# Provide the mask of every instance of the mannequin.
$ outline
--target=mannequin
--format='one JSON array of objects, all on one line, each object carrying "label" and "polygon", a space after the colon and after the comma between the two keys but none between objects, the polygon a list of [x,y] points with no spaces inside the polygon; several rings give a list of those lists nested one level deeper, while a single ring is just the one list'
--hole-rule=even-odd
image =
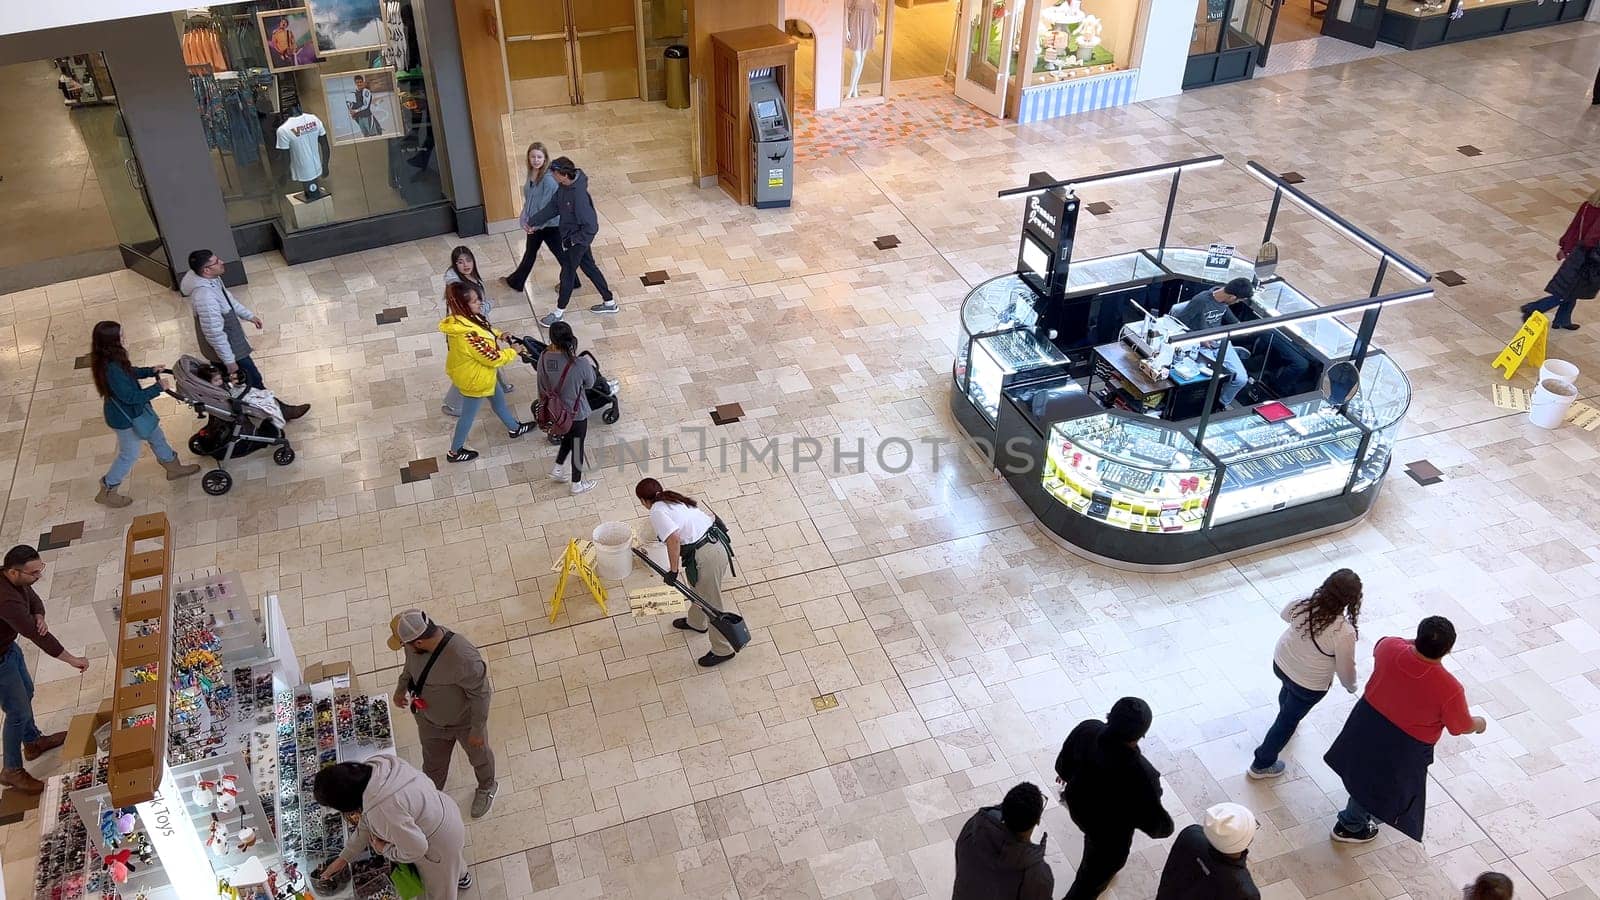
[{"label": "mannequin", "polygon": [[849,0],[846,15],[844,41],[853,58],[852,73],[847,98],[859,97],[859,81],[866,60],[877,34],[877,0]]},{"label": "mannequin", "polygon": [[313,114],[303,112],[297,102],[287,108],[288,117],[279,126],[276,132],[276,148],[290,151],[290,169],[292,177],[303,184],[301,199],[311,203],[332,195],[320,182],[327,169],[327,164],[331,157],[331,148],[325,127],[319,118]]}]

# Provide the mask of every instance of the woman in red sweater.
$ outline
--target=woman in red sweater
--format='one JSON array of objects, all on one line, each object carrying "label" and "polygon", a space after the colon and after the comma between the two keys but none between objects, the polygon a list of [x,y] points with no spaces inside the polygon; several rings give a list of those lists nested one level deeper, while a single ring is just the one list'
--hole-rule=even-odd
[{"label": "woman in red sweater", "polygon": [[1521,311],[1525,321],[1534,311],[1547,312],[1552,309],[1557,310],[1551,325],[1566,330],[1578,330],[1580,326],[1572,322],[1572,314],[1579,299],[1594,299],[1600,291],[1600,250],[1595,249],[1600,242],[1600,190],[1596,190],[1580,207],[1560,240],[1556,259],[1562,263],[1546,287],[1547,297],[1522,305]]}]

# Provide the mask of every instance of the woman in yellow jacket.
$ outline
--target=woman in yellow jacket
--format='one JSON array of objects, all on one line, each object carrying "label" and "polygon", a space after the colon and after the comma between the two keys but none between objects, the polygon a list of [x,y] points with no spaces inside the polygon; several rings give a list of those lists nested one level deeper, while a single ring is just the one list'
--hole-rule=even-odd
[{"label": "woman in yellow jacket", "polygon": [[464,398],[447,459],[451,463],[472,461],[479,453],[466,447],[465,442],[479,410],[487,398],[513,440],[533,429],[533,424],[519,421],[509,408],[503,388],[497,376],[499,369],[518,358],[518,351],[500,345],[515,340],[491,327],[481,310],[481,296],[476,287],[458,282],[447,285],[446,298],[450,314],[439,323],[439,329],[447,338],[448,353],[446,364],[447,376]]}]

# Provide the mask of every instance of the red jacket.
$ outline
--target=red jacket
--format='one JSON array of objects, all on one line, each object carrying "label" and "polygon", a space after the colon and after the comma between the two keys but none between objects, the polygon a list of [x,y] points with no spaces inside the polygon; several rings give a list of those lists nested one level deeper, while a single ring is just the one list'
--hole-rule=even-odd
[{"label": "red jacket", "polygon": [[1571,254],[1580,244],[1580,235],[1582,246],[1592,248],[1600,243],[1600,207],[1586,202],[1581,204],[1559,242],[1559,247],[1563,255]]}]

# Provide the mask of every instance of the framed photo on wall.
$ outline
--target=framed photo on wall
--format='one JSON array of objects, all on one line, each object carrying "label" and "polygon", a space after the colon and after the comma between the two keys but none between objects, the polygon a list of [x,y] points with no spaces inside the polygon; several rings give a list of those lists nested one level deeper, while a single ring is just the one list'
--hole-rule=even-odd
[{"label": "framed photo on wall", "polygon": [[312,67],[318,62],[318,54],[310,12],[306,7],[258,12],[258,24],[267,54],[268,69],[274,73]]},{"label": "framed photo on wall", "polygon": [[396,88],[395,71],[391,66],[321,75],[328,112],[327,124],[331,144],[338,145],[402,137],[401,106]]},{"label": "framed photo on wall", "polygon": [[382,21],[380,0],[316,0],[309,5],[315,28],[316,48],[322,56],[379,49],[382,45]]}]

